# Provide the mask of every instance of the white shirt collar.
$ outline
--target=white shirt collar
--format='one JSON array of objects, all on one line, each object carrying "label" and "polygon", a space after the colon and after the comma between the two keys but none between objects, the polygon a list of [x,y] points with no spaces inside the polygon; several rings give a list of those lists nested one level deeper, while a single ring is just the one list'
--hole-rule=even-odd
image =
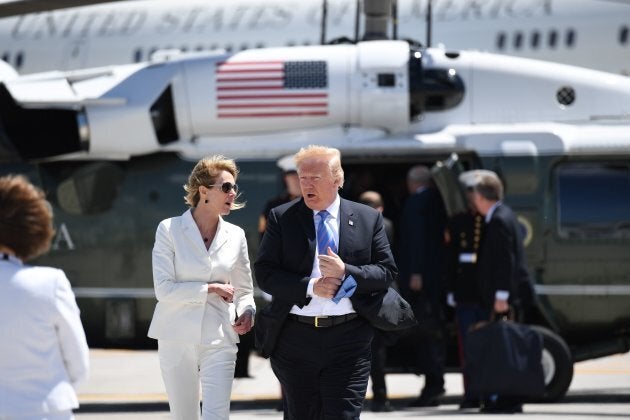
[{"label": "white shirt collar", "polygon": [[23,261],[17,257],[15,256],[4,253],[0,253],[0,261],[4,261],[19,265],[23,265]]},{"label": "white shirt collar", "polygon": [[[338,220],[340,208],[340,197],[338,193],[336,197],[333,202],[329,207],[325,209],[331,216],[333,219]],[[313,211],[314,217],[320,211],[314,210]]]}]

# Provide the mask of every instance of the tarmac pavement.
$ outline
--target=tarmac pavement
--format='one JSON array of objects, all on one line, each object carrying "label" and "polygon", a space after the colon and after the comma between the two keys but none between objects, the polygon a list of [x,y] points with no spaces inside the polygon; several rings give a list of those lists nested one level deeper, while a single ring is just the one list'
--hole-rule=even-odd
[{"label": "tarmac pavement", "polygon": [[[79,420],[169,419],[167,399],[160,374],[158,358],[156,351],[105,350],[95,348],[89,353],[92,361],[90,379],[78,389],[81,406],[74,415]],[[630,419],[630,353],[575,364],[574,378],[568,393],[562,401],[551,404],[525,404],[524,413],[517,416],[533,419],[626,419]],[[408,403],[417,396],[423,384],[423,378],[412,374],[388,374],[386,378],[389,396],[396,411],[389,413],[373,413],[368,410],[372,392],[368,387],[367,404],[361,419],[406,419],[429,415],[453,420],[490,417],[496,419],[506,416],[483,415],[474,410],[460,411],[458,405],[463,390],[460,373],[447,373],[445,379],[446,392],[439,407],[425,408],[407,408]],[[251,378],[236,378],[233,383],[231,412],[230,419],[241,420],[256,418],[275,420],[282,419],[282,413],[276,410],[280,396],[280,388],[267,360],[253,354],[249,366]]]}]

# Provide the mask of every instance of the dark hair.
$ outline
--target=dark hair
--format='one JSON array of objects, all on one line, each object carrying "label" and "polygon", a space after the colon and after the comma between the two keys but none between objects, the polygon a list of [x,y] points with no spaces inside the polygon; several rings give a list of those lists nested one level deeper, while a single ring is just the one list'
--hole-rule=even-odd
[{"label": "dark hair", "polygon": [[46,199],[43,191],[29,182],[27,178],[21,175],[10,175],[0,177],[0,234],[0,244],[11,249],[22,260],[32,259],[44,253],[49,249],[54,232],[52,221],[52,208]]},{"label": "dark hair", "polygon": [[359,197],[359,202],[367,205],[373,208],[383,207],[383,201],[381,196],[378,192],[372,191],[364,191]]}]

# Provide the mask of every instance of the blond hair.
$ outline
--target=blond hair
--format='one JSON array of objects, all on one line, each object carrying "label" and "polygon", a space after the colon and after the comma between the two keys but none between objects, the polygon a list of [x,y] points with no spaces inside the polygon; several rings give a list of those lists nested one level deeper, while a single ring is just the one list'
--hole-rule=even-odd
[{"label": "blond hair", "polygon": [[343,187],[344,181],[344,172],[341,163],[341,154],[338,149],[324,146],[314,145],[310,145],[302,148],[295,154],[294,158],[299,174],[301,164],[306,160],[312,158],[324,157],[328,159],[328,163],[333,179],[339,183],[339,187]]},{"label": "blond hair", "polygon": [[[233,176],[236,183],[239,171],[234,160],[225,157],[221,155],[212,155],[200,159],[193,169],[189,177],[187,182],[183,187],[187,194],[184,197],[185,201],[189,207],[196,207],[200,199],[199,187],[203,185],[207,187],[216,183],[218,177],[222,171],[227,171]],[[240,203],[235,200],[232,205],[231,209],[236,210],[244,207],[246,203]]]}]

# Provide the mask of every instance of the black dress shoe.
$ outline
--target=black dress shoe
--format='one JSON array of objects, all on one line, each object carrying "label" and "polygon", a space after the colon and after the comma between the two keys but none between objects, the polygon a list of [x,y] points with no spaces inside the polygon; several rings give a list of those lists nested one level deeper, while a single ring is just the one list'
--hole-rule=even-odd
[{"label": "black dress shoe", "polygon": [[480,400],[466,399],[460,403],[459,408],[460,410],[469,409],[475,409],[480,408]]},{"label": "black dress shoe", "polygon": [[394,409],[391,405],[389,401],[390,400],[373,400],[371,406],[371,411],[374,412],[390,412],[394,411]]},{"label": "black dress shoe", "polygon": [[496,414],[506,414],[523,413],[522,404],[518,403],[505,403],[499,402],[497,403],[486,403],[482,404],[480,411],[481,413]]},{"label": "black dress shoe", "polygon": [[408,407],[435,407],[440,405],[439,401],[439,397],[445,394],[445,389],[440,389],[438,390],[428,391],[424,390],[418,398],[410,403]]}]

